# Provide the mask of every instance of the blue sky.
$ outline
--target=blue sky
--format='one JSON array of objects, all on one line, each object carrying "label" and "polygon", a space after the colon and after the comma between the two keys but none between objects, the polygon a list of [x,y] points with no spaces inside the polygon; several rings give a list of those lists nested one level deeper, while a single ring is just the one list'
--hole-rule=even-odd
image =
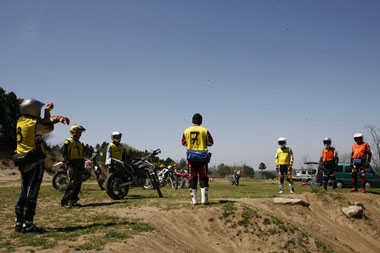
[{"label": "blue sky", "polygon": [[[93,145],[110,140],[110,132],[117,130],[123,133],[123,141],[139,149],[162,149],[162,157],[185,158],[185,150],[180,143],[182,133],[191,123],[191,116],[197,112],[203,114],[205,127],[209,129],[216,142],[210,150],[213,154],[212,164],[247,164],[257,168],[260,162],[266,163],[268,168],[273,168],[277,137],[285,136],[294,151],[296,168],[305,156],[316,161],[319,157],[323,138],[329,136],[340,153],[349,153],[353,140],[352,135],[359,130],[365,132],[364,125],[371,124],[379,127],[380,67],[380,1],[278,1],[136,1],[5,1],[0,1],[0,87],[23,98],[33,97],[46,103],[55,102],[54,114],[64,115],[88,129],[82,137],[83,142]],[[63,142],[69,135],[68,126],[57,125],[51,140],[54,144]]]}]

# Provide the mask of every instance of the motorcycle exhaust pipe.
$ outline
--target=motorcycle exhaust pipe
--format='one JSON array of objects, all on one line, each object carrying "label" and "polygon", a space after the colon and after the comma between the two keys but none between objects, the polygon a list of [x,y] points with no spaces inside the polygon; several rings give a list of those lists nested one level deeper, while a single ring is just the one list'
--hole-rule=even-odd
[{"label": "motorcycle exhaust pipe", "polygon": [[129,185],[133,184],[131,183],[133,182],[128,182],[118,185],[122,187]]}]

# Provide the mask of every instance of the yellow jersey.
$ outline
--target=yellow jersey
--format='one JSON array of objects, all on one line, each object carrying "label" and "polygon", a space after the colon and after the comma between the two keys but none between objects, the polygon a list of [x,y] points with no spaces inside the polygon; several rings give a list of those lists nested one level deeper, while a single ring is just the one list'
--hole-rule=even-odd
[{"label": "yellow jersey", "polygon": [[83,143],[78,140],[73,139],[75,138],[69,137],[71,138],[66,139],[64,143],[64,144],[68,145],[68,156],[69,160],[78,159],[82,159],[84,158],[83,151]]},{"label": "yellow jersey", "polygon": [[117,145],[113,143],[108,144],[110,145],[111,149],[111,158],[118,159],[118,160],[122,160],[123,146],[122,144]]},{"label": "yellow jersey", "polygon": [[276,154],[276,165],[292,165],[293,163],[293,153],[291,148],[287,147],[283,148],[278,148]]},{"label": "yellow jersey", "polygon": [[33,150],[34,150],[38,149],[45,153],[44,147],[42,141],[42,136],[36,134],[36,129],[38,121],[38,118],[20,117],[18,120],[16,128],[17,151],[17,154],[25,154]]},{"label": "yellow jersey", "polygon": [[208,140],[208,130],[205,128],[197,125],[193,125],[184,131],[182,142],[185,146],[186,145],[188,150],[195,150],[208,151],[207,146],[210,146],[214,143],[210,143],[210,140]]}]

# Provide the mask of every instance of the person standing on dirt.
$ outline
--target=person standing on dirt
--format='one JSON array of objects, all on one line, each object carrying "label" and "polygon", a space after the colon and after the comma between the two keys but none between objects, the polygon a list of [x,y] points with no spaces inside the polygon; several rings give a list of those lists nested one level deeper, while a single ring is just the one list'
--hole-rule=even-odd
[{"label": "person standing on dirt", "polygon": [[284,191],[284,178],[286,175],[287,179],[288,183],[289,183],[290,193],[294,193],[294,187],[293,182],[292,175],[291,175],[294,158],[292,149],[290,147],[286,147],[287,142],[286,138],[282,137],[281,136],[278,140],[278,144],[281,147],[277,149],[275,163],[278,170],[278,177],[280,188],[279,194],[280,193],[281,195]]},{"label": "person standing on dirt", "polygon": [[208,173],[208,164],[210,160],[210,155],[211,155],[208,151],[207,147],[213,145],[214,143],[213,139],[209,131],[205,128],[201,127],[202,121],[202,117],[199,113],[193,114],[192,122],[192,126],[186,129],[183,134],[182,139],[182,145],[187,147],[187,162],[190,177],[189,178],[190,187],[189,188],[191,196],[191,203],[196,206],[197,202],[197,182],[199,177],[201,192],[201,204],[209,204],[208,199],[209,182]]},{"label": "person standing on dirt", "polygon": [[80,207],[80,204],[78,204],[79,198],[78,196],[82,185],[82,176],[84,172],[84,165],[85,161],[83,151],[83,143],[79,140],[82,134],[86,130],[82,125],[74,124],[70,129],[70,134],[73,136],[65,140],[63,148],[64,149],[63,154],[64,160],[69,169],[70,181],[61,200],[61,207],[67,208],[71,208],[74,206]]},{"label": "person standing on dirt", "polygon": [[69,124],[69,119],[62,116],[50,116],[50,112],[54,107],[53,103],[48,104],[44,112],[44,119],[40,118],[41,110],[45,104],[35,99],[31,98],[23,101],[20,106],[20,111],[22,116],[18,119],[16,130],[17,136],[17,153],[13,159],[15,164],[19,169],[21,173],[21,191],[15,209],[16,219],[15,226],[15,232],[29,233],[32,232],[42,232],[43,228],[35,226],[33,222],[34,219],[38,196],[43,176],[45,166],[44,159],[46,156],[42,136],[51,132],[54,130],[54,124],[59,122]]},{"label": "person standing on dirt", "polygon": [[113,173],[115,171],[111,162],[111,158],[121,160],[123,160],[123,144],[122,146],[121,141],[122,134],[121,132],[115,131],[116,132],[112,132],[111,136],[112,142],[108,145],[107,149],[106,160],[105,164],[109,173]]},{"label": "person standing on dirt", "polygon": [[332,139],[327,137],[323,139],[323,143],[325,147],[321,150],[322,155],[320,159],[321,167],[322,165],[323,177],[323,188],[326,192],[327,190],[327,186],[329,178],[332,182],[332,188],[334,192],[336,189],[336,168],[338,164],[339,160],[337,153],[334,147],[331,146],[332,141],[330,140]]},{"label": "person standing on dirt", "polygon": [[357,175],[360,169],[361,188],[361,192],[365,194],[366,176],[366,168],[368,168],[369,167],[372,155],[369,144],[363,141],[363,134],[361,133],[355,133],[354,135],[354,139],[356,143],[352,147],[351,162],[352,172],[351,177],[353,184],[353,188],[349,191],[352,192],[356,192],[357,190]]}]

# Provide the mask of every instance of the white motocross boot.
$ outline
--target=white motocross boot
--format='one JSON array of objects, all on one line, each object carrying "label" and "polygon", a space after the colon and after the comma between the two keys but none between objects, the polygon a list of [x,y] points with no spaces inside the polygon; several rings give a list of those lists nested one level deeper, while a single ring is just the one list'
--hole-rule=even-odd
[{"label": "white motocross boot", "polygon": [[294,191],[294,187],[292,183],[289,183],[290,193],[292,193],[293,195]]},{"label": "white motocross boot", "polygon": [[189,191],[190,189],[191,199],[191,204],[195,205],[199,204],[197,202],[197,189],[194,189],[190,188]]},{"label": "white motocross boot", "polygon": [[279,193],[282,194],[284,191],[284,185],[282,184],[280,184],[280,189]]},{"label": "white motocross boot", "polygon": [[207,205],[211,203],[208,200],[208,189],[210,188],[206,187],[205,188],[201,188],[201,203],[205,205]]}]

